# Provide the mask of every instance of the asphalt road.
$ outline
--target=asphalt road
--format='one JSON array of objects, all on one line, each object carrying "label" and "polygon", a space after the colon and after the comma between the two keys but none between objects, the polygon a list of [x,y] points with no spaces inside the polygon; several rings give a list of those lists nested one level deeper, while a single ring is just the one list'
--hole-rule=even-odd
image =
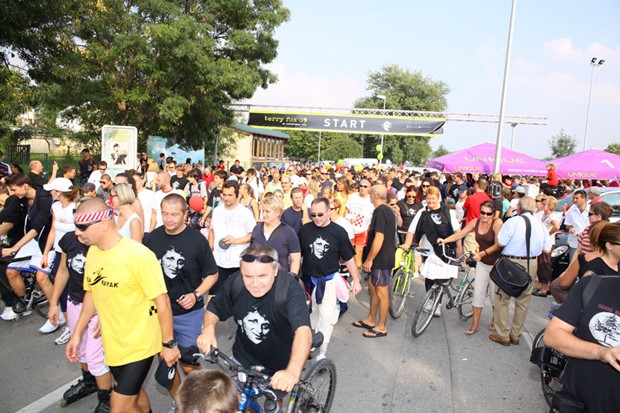
[{"label": "asphalt road", "polygon": [[[505,347],[488,340],[491,313],[490,306],[483,311],[480,331],[471,337],[462,334],[471,321],[461,322],[456,309],[443,310],[443,317],[434,319],[422,337],[414,338],[410,332],[412,319],[424,292],[423,282],[417,278],[414,285],[414,297],[408,301],[405,313],[397,320],[389,320],[387,337],[372,339],[362,338],[362,330],[351,326],[352,322],[365,317],[369,297],[365,291],[349,303],[349,309],[336,326],[327,354],[337,365],[337,389],[332,412],[508,412],[547,412],[548,408],[542,395],[537,368],[528,362],[532,337],[547,324],[547,312],[552,299],[533,297],[526,323],[526,330],[520,345]],[[96,396],[92,395],[63,409],[59,403],[67,384],[79,377],[79,366],[68,362],[64,356],[64,346],[55,346],[53,340],[58,334],[40,335],[37,330],[45,320],[35,314],[16,322],[0,322],[0,366],[3,374],[0,383],[0,412],[92,412],[97,404]],[[167,412],[171,403],[170,397],[154,380],[150,373],[145,386],[154,412]],[[232,344],[228,338],[234,325],[229,322],[221,324],[218,331],[220,348],[228,352]]]}]

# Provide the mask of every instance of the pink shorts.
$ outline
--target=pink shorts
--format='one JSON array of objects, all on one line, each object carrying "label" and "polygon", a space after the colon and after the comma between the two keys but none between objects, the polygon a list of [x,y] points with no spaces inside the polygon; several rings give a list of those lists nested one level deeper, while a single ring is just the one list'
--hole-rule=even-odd
[{"label": "pink shorts", "polygon": [[[78,350],[79,363],[86,363],[91,374],[97,377],[109,372],[109,368],[104,362],[104,355],[101,337],[95,338],[93,332],[99,317],[95,314],[90,320],[87,328],[83,333]],[[67,301],[67,311],[68,325],[71,331],[74,331],[82,309],[82,304],[74,304],[69,298]]]}]

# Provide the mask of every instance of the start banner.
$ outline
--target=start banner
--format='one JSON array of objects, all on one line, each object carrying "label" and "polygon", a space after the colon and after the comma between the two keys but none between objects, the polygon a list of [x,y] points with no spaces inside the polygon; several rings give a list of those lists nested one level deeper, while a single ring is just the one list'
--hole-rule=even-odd
[{"label": "start banner", "polygon": [[442,134],[445,119],[439,118],[421,118],[366,115],[314,113],[296,113],[261,111],[250,111],[248,125],[262,128],[275,129],[303,130],[368,134],[408,135],[425,136],[437,136]]}]

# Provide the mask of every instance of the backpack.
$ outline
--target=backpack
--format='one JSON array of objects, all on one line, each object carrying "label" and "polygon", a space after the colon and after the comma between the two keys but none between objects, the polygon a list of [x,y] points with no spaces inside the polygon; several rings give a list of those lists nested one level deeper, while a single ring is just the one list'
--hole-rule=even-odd
[{"label": "backpack", "polygon": [[491,197],[491,198],[496,199],[501,197],[502,185],[502,184],[496,181],[492,181],[489,185],[488,192]]},{"label": "backpack", "polygon": [[[278,312],[283,316],[288,319],[288,311],[287,307],[288,295],[288,291],[291,280],[295,277],[293,273],[283,271],[279,270],[277,277],[281,277],[282,282],[274,282],[275,294],[275,302]],[[231,276],[233,277],[231,292],[231,299],[233,307],[238,300],[240,295],[245,287],[244,287],[241,273],[238,271]]]}]

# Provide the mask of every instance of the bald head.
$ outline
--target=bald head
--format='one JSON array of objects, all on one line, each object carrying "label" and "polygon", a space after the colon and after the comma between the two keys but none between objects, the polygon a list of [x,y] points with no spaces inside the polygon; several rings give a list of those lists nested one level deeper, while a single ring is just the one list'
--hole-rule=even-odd
[{"label": "bald head", "polygon": [[536,206],[535,200],[533,197],[529,196],[524,196],[523,198],[519,199],[520,214],[521,213],[523,213],[527,212],[534,213]]},{"label": "bald head", "polygon": [[76,210],[76,215],[88,214],[98,212],[105,211],[110,209],[108,205],[100,198],[92,198],[87,200],[86,200],[79,205]]},{"label": "bald head", "polygon": [[387,189],[384,185],[380,184],[378,185],[373,185],[370,190],[371,194],[375,197],[379,199],[386,200],[387,193]]}]

